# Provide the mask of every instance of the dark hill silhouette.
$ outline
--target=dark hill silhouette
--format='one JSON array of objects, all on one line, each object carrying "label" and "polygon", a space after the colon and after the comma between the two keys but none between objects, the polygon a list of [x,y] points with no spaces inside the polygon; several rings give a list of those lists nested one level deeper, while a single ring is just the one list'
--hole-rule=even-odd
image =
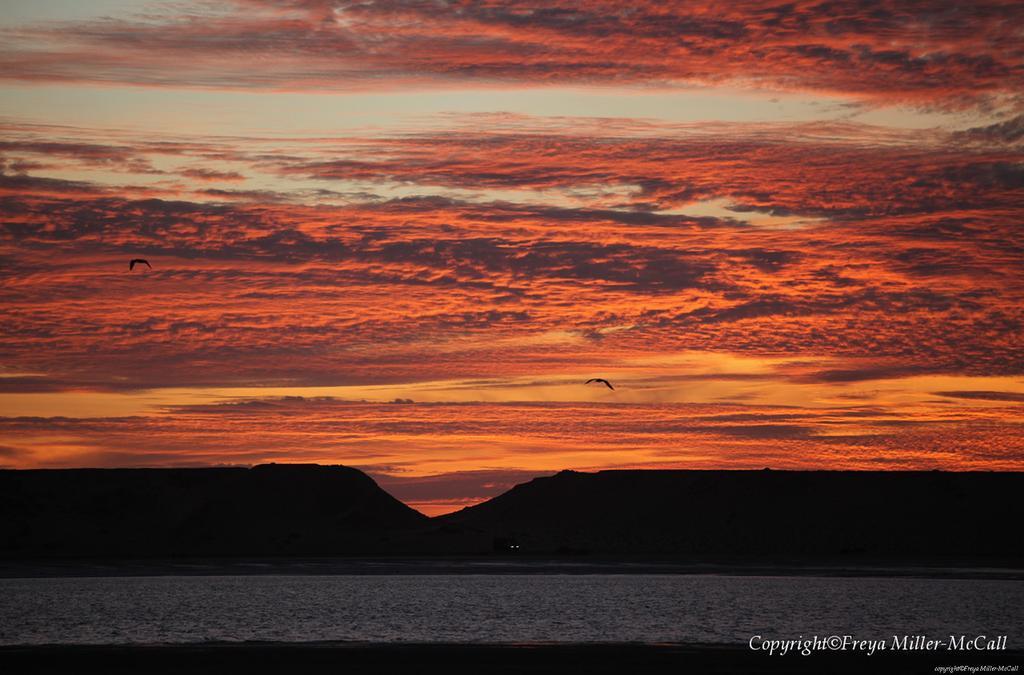
[{"label": "dark hill silhouette", "polygon": [[326,554],[356,553],[391,550],[393,534],[421,527],[428,519],[382,491],[368,475],[347,466],[265,465],[252,468],[0,470],[0,557],[110,557]]},{"label": "dark hill silhouette", "polygon": [[565,472],[519,485],[492,500],[431,520],[388,495],[361,471],[343,466],[265,465],[252,468],[0,470],[0,558],[146,558],[408,554],[412,555],[588,553],[608,557],[668,557],[697,561],[745,561],[763,563],[842,559],[855,564],[867,560],[899,562],[953,560],[1020,566],[1024,561],[1024,541],[1014,529],[1024,516],[1024,473],[713,471],[639,471]]},{"label": "dark hill silhouette", "polygon": [[1014,531],[1024,516],[1024,473],[950,472],[648,471],[615,470],[592,473],[562,472],[554,476],[534,479],[486,502],[433,520],[449,530],[480,537],[478,549],[486,542],[515,542],[522,553],[558,551],[621,555],[644,554],[701,557],[747,558],[760,560],[858,556],[881,559],[1022,559],[1024,540]]}]

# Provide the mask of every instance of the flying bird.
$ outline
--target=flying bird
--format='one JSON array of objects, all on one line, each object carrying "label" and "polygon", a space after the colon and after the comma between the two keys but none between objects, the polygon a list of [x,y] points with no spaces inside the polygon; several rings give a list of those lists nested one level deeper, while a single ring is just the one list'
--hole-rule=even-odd
[{"label": "flying bird", "polygon": [[153,268],[148,261],[144,259],[131,259],[129,265],[129,270],[132,271],[137,263],[140,264],[144,264],[151,269]]},{"label": "flying bird", "polygon": [[591,378],[584,383],[589,384],[595,382],[602,383],[610,389],[614,391],[614,387],[606,379],[598,378]]}]

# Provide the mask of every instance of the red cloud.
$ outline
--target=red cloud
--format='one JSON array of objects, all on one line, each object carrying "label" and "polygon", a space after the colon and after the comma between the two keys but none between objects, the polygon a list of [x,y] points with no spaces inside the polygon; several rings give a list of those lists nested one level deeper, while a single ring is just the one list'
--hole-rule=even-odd
[{"label": "red cloud", "polygon": [[[791,358],[789,369],[683,376],[654,367],[621,389],[656,398],[663,387],[702,386],[708,405],[387,405],[288,400],[166,410],[127,419],[2,418],[2,464],[197,464],[272,461],[338,461],[437,476],[444,489],[405,484],[409,499],[427,502],[454,495],[462,472],[489,466],[512,473],[614,466],[1020,468],[1019,395],[989,382],[975,392],[960,379],[909,391],[915,403],[868,407],[857,398],[857,383],[932,375],[1020,376],[1024,362],[1024,254],[1018,241],[1024,189],[1013,125],[970,131],[968,137],[885,132],[851,125],[711,125],[701,128],[581,121],[575,133],[530,119],[510,120],[496,133],[472,119],[451,135],[433,132],[357,139],[282,139],[278,153],[263,139],[156,140],[77,130],[64,142],[41,139],[47,132],[22,127],[4,150],[20,160],[101,172],[167,155],[182,163],[230,162],[240,175],[270,177],[276,190],[212,191],[200,180],[138,188],[20,173],[0,175],[0,301],[3,307],[0,391],[21,395],[60,392],[125,392],[173,387],[380,385],[466,379],[507,392],[526,385],[542,391],[584,371],[614,378],[644,359],[667,359],[685,350]],[[722,384],[813,388],[829,404],[798,402],[784,409],[746,402],[747,390]],[[753,226],[743,219],[768,214],[809,219],[800,226]],[[695,200],[725,199],[733,211],[688,217]],[[128,274],[126,261],[141,255],[154,267]],[[414,187],[421,196],[390,198],[393,186]],[[482,486],[465,485],[465,500],[486,494]],[[137,438],[152,439],[140,453]]]},{"label": "red cloud", "polygon": [[[12,41],[0,55],[0,71],[9,79],[40,81],[128,82],[137,84],[320,90],[403,86],[408,84],[497,83],[532,86],[548,83],[679,85],[726,83],[795,90],[822,90],[875,99],[960,106],[1010,96],[1021,89],[1020,2],[993,0],[953,6],[938,0],[907,2],[888,1],[687,3],[594,1],[582,3],[566,0],[432,3],[415,0],[377,0],[360,3],[239,0],[233,12],[206,14],[199,8],[145,21],[117,20],[29,27],[10,32]],[[253,54],[259,55],[260,69],[251,68]]]},{"label": "red cloud", "polygon": [[[131,189],[21,175],[0,177],[5,218],[0,246],[11,285],[4,302],[9,329],[0,346],[19,371],[49,373],[50,384],[8,377],[0,385],[11,390],[89,386],[107,388],[238,383],[342,384],[473,377],[496,366],[506,375],[573,371],[582,363],[609,363],[632,354],[690,349],[772,354],[892,358],[930,373],[1019,374],[1024,355],[1018,227],[1024,195],[1019,150],[977,141],[971,152],[953,152],[940,142],[898,143],[870,128],[803,126],[728,126],[698,135],[685,128],[666,127],[660,134],[544,133],[524,119],[521,129],[498,133],[430,134],[295,145],[278,154],[248,149],[247,140],[182,143],[172,151],[187,157],[227,157],[247,171],[381,185],[416,184],[426,191],[532,190],[550,194],[560,205],[461,200],[443,196],[391,199],[366,197],[307,207],[299,194],[199,190],[191,199],[141,198]],[[734,217],[693,217],[666,212],[707,196],[731,200]],[[750,212],[825,218],[801,229],[766,229],[741,222]],[[496,339],[492,347],[436,357],[432,343],[439,335]],[[168,149],[151,140],[120,143],[120,155],[142,160]],[[24,143],[20,151],[53,163],[73,152],[66,146]],[[122,263],[139,254],[156,263],[151,274],[125,278]],[[583,342],[536,346],[528,336],[566,331]],[[111,146],[95,138],[74,148]]]}]

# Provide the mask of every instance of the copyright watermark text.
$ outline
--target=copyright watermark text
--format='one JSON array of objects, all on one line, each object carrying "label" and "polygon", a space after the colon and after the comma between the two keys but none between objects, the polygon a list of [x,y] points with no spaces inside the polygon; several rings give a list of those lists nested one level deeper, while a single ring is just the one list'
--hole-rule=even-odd
[{"label": "copyright watermark text", "polygon": [[814,636],[807,638],[800,636],[796,639],[773,639],[760,635],[753,635],[748,643],[751,650],[764,651],[771,655],[784,656],[789,653],[796,653],[806,656],[818,651],[833,651],[860,652],[872,655],[878,652],[892,651],[907,652],[921,651],[978,652],[1002,651],[1007,649],[1007,636],[967,635],[951,635],[933,638],[925,635],[893,635],[887,638],[861,639],[851,635],[842,635]]}]

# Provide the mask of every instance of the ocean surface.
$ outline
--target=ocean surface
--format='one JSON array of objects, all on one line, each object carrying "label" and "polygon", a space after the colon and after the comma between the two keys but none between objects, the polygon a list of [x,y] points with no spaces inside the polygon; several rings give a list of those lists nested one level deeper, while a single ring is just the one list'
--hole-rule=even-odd
[{"label": "ocean surface", "polygon": [[1019,648],[1024,635],[1024,580],[641,574],[621,575],[502,575],[323,575],[66,577],[0,579],[0,644],[78,644],[193,643],[213,641],[314,641],[506,643],[539,642],[745,643],[755,634],[781,639],[849,634],[862,639],[890,638],[894,635],[1008,635],[1010,648]]}]

